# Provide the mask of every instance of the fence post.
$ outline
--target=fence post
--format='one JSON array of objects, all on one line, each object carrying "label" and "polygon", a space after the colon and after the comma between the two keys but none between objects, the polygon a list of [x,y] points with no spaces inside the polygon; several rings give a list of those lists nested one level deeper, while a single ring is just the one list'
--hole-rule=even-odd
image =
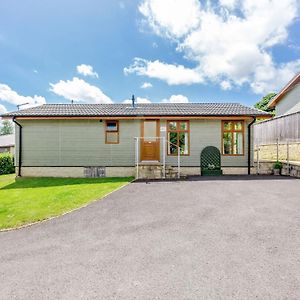
[{"label": "fence post", "polygon": [[290,162],[289,153],[289,140],[287,140],[287,165],[288,175],[290,175],[290,163],[289,160]]},{"label": "fence post", "polygon": [[139,138],[137,138],[139,137],[135,138],[136,142],[136,179],[140,178],[139,177]]},{"label": "fence post", "polygon": [[165,180],[166,176],[166,140],[164,136],[163,138],[163,177]]},{"label": "fence post", "polygon": [[257,175],[259,175],[260,168],[259,155],[260,148],[258,144],[257,149]]},{"label": "fence post", "polygon": [[180,154],[181,148],[179,147],[177,148],[178,154],[178,179],[180,179]]},{"label": "fence post", "polygon": [[276,157],[277,159],[275,160],[279,161],[279,138],[277,138],[277,144],[276,142],[277,148],[277,152]]}]

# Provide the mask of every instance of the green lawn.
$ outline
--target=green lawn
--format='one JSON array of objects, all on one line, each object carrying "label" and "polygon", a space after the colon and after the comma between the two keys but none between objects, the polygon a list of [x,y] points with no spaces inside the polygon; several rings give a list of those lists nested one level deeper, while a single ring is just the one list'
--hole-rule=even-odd
[{"label": "green lawn", "polygon": [[0,229],[17,227],[22,225],[56,216],[82,206],[94,200],[99,199],[111,192],[125,185],[133,179],[129,178],[66,178],[23,178],[15,180],[15,174],[10,175],[4,175],[0,176]]}]

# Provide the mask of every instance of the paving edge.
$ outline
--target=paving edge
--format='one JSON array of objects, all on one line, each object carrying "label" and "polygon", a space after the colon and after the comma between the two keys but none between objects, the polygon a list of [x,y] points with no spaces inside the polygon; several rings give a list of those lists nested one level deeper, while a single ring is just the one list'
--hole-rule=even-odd
[{"label": "paving edge", "polygon": [[69,214],[86,207],[92,204],[93,203],[104,199],[113,193],[118,191],[135,181],[135,178],[124,185],[110,192],[104,196],[100,198],[93,200],[90,202],[84,205],[58,215],[38,221],[37,221],[30,223],[25,224],[17,227],[11,228],[0,229],[0,233],[5,232],[13,231],[18,230],[29,227],[35,225],[43,223],[63,216]]}]

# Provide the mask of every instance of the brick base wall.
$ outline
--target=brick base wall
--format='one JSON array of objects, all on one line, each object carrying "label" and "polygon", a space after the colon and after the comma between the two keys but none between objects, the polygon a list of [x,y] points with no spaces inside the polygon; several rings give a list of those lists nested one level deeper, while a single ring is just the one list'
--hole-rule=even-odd
[{"label": "brick base wall", "polygon": [[[289,165],[285,162],[284,161],[282,162],[283,166],[281,173],[281,175],[290,176],[300,178],[300,162],[298,163],[290,163]],[[275,161],[261,161],[259,164],[258,174],[265,175],[269,175],[273,174],[273,166]],[[255,170],[257,170],[257,162],[255,162]]]},{"label": "brick base wall", "polygon": [[[21,167],[21,173],[22,177],[61,177],[68,178],[66,177],[75,178],[80,178],[89,177],[86,172],[85,167]],[[105,167],[104,170],[103,177],[127,177],[135,175],[135,167]],[[16,174],[18,174],[18,168],[16,168]]]},{"label": "brick base wall", "polygon": [[[80,178],[89,177],[93,174],[100,174],[101,177],[127,177],[136,175],[136,167],[103,167],[103,172],[87,172],[86,167],[22,167],[21,172],[22,177],[49,177]],[[156,178],[161,178],[162,170],[162,166],[156,166],[156,170],[147,170],[150,168],[140,167],[140,177],[145,178],[151,177]],[[246,175],[248,171],[248,168],[234,167],[222,167],[223,173],[225,175]],[[201,175],[200,167],[181,167],[180,172],[181,176],[197,175]],[[173,178],[177,178],[177,167],[173,167],[166,166],[166,177]],[[250,173],[255,174],[255,170],[256,169],[252,168]],[[154,174],[155,176],[149,175],[149,172]],[[18,172],[18,168],[16,168],[16,175]]]}]

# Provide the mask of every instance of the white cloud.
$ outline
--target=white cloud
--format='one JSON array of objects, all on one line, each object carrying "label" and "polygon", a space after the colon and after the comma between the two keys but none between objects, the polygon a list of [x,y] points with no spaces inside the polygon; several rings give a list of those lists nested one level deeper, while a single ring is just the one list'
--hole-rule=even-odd
[{"label": "white cloud", "polygon": [[5,106],[1,104],[0,105],[0,114],[3,114],[7,112],[7,110]]},{"label": "white cloud", "polygon": [[224,90],[228,90],[232,89],[232,86],[230,82],[226,80],[222,80],[224,81],[220,82],[221,89]]},{"label": "white cloud", "polygon": [[[176,50],[182,53],[185,58],[195,63],[197,67],[193,69],[188,69],[181,65],[182,69],[193,73],[193,77],[199,80],[172,80],[172,72],[168,72],[168,75],[161,76],[159,72],[150,72],[149,65],[153,64],[157,67],[167,66],[168,71],[179,68],[175,65],[170,65],[157,61],[151,62],[141,59],[128,68],[137,74],[158,78],[165,81],[169,84],[179,84],[202,83],[203,79],[220,84],[221,88],[228,87],[227,81],[232,87],[247,84],[257,93],[265,93],[269,91],[273,82],[280,85],[275,88],[279,89],[289,78],[279,79],[282,74],[289,74],[294,75],[298,61],[291,61],[284,64],[277,64],[271,54],[272,47],[287,42],[288,28],[294,21],[298,13],[299,5],[298,0],[287,0],[283,1],[273,0],[219,0],[216,4],[209,0],[203,1],[193,0],[168,0],[164,1],[158,0],[142,0],[139,9],[146,23],[159,35],[170,39],[176,46]],[[266,79],[262,78],[261,72],[264,72],[268,70],[273,74]]]},{"label": "white cloud", "polygon": [[98,87],[91,85],[83,80],[75,77],[71,80],[64,81],[62,80],[54,84],[50,83],[51,88],[49,89],[56,94],[65,98],[69,100],[80,101],[88,103],[112,103],[112,100],[101,91]]},{"label": "white cloud", "polygon": [[148,82],[144,82],[141,86],[140,88],[145,89],[153,87],[153,85],[152,84]]},{"label": "white cloud", "polygon": [[300,68],[300,58],[298,60],[276,66],[273,64],[262,65],[256,69],[255,80],[251,84],[252,89],[255,93],[260,94],[267,92],[265,91],[272,92],[278,92],[278,89],[281,89],[295,74],[299,72]]},{"label": "white cloud", "polygon": [[[35,95],[33,97],[29,96],[24,96],[20,95],[15,91],[11,89],[8,85],[4,84],[0,84],[0,100],[1,100],[14,105],[21,105],[19,109],[23,109],[36,106],[41,105],[46,103],[46,99],[44,97]],[[24,105],[21,104],[26,104]]]},{"label": "white cloud", "polygon": [[229,9],[231,9],[235,8],[238,3],[238,0],[220,0],[220,5]]},{"label": "white cloud", "polygon": [[99,77],[97,72],[94,71],[92,66],[90,65],[82,64],[75,67],[77,68],[77,72],[80,74],[84,75],[85,76],[89,76],[98,78]]},{"label": "white cloud", "polygon": [[189,101],[189,99],[185,96],[178,94],[180,95],[173,95],[168,99],[163,99],[162,102],[167,103],[188,103]]},{"label": "white cloud", "polygon": [[139,7],[139,11],[146,17],[150,25],[154,31],[158,34],[166,34],[171,37],[173,36],[180,37],[186,34],[191,30],[199,25],[199,21],[200,1],[196,0],[154,0],[150,1],[143,1]]},{"label": "white cloud", "polygon": [[[136,99],[136,103],[151,103],[151,100],[147,99],[148,98],[143,98],[137,97]],[[127,99],[122,102],[125,103],[131,104],[132,102],[132,100],[131,99]]]},{"label": "white cloud", "polygon": [[132,73],[136,73],[138,75],[147,76],[151,78],[156,78],[165,81],[170,85],[188,84],[199,83],[203,81],[202,77],[196,70],[187,68],[181,65],[175,65],[163,63],[158,60],[153,61],[149,61],[141,58],[135,58],[132,65],[124,69],[124,73],[127,75]]}]

